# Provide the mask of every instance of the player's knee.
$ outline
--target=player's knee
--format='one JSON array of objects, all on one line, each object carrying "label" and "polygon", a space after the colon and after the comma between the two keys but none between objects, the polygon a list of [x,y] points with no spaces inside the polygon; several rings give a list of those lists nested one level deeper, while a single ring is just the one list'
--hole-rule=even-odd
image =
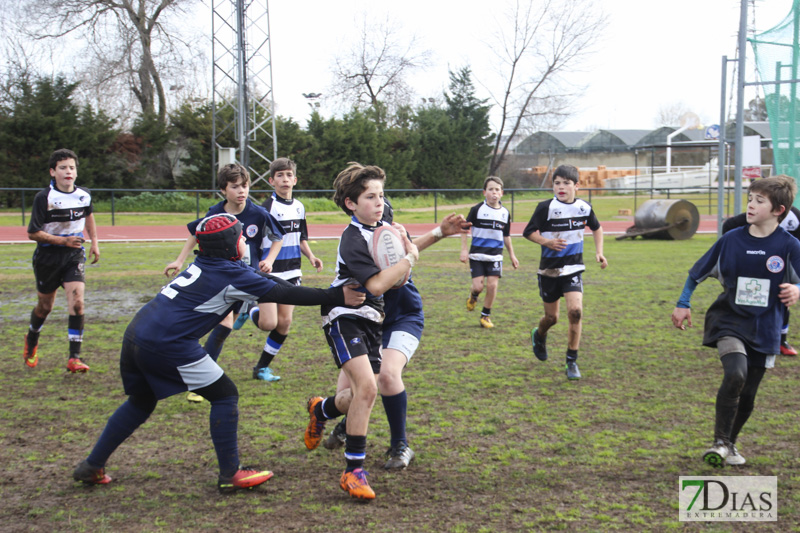
[{"label": "player's knee", "polygon": [[371,380],[366,383],[362,384],[358,389],[357,393],[363,401],[373,404],[377,397],[378,389],[377,384],[375,380]]},{"label": "player's knee", "polygon": [[77,316],[79,315],[83,315],[84,313],[84,302],[81,300],[74,302],[72,308],[73,313],[72,314]]},{"label": "player's knee", "polygon": [[746,370],[737,367],[736,369],[726,370],[723,378],[723,382],[720,391],[726,396],[734,396],[738,397],[743,389],[746,381]]},{"label": "player's knee", "polygon": [[265,316],[265,313],[260,313],[258,326],[260,330],[267,331],[271,331],[275,329],[278,325],[278,321],[276,317],[272,316]]},{"label": "player's knee", "polygon": [[276,328],[279,333],[286,336],[289,332],[292,322],[292,316],[284,316],[278,318]]},{"label": "player's knee", "polygon": [[52,311],[53,307],[53,303],[49,302],[39,302],[35,308],[34,313],[40,318],[46,318]]},{"label": "player's knee", "polygon": [[545,325],[550,326],[551,326],[555,325],[558,321],[558,316],[557,314],[549,313],[545,313],[543,320]]},{"label": "player's knee", "polygon": [[402,383],[402,379],[400,375],[394,375],[390,373],[385,373],[381,372],[378,376],[377,380],[380,391],[385,391],[394,390],[398,385]]},{"label": "player's knee", "polygon": [[570,323],[575,324],[579,323],[581,321],[582,315],[582,310],[580,309],[571,309],[573,310],[569,310],[568,315]]}]

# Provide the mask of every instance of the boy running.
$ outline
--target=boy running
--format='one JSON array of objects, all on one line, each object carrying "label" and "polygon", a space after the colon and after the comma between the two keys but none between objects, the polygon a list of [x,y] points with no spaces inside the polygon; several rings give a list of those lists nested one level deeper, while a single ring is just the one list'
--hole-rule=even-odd
[{"label": "boy running", "polygon": [[[301,254],[306,256],[319,273],[323,267],[323,262],[313,254],[308,243],[308,235],[304,205],[292,196],[297,180],[295,162],[287,158],[277,158],[270,166],[269,184],[274,188],[274,192],[262,205],[280,224],[285,232],[280,250],[272,263],[268,257],[267,263],[272,275],[299,286],[302,280],[301,261]],[[269,334],[253,374],[264,381],[276,381],[281,378],[272,372],[270,365],[274,358],[285,343],[292,323],[294,306],[287,305],[267,304],[273,308],[269,312],[277,316],[277,325]],[[247,315],[242,313],[234,324],[234,329],[240,329],[246,321]],[[260,313],[257,307],[250,313],[257,324]]]},{"label": "boy running", "polygon": [[[369,419],[377,394],[376,374],[380,374],[382,333],[381,326],[384,320],[384,303],[382,295],[408,274],[418,258],[418,248],[409,241],[404,228],[396,226],[403,237],[408,253],[398,264],[381,271],[371,257],[368,244],[375,229],[383,223],[384,206],[383,189],[385,174],[382,168],[351,163],[334,181],[334,200],[351,218],[351,223],[343,232],[338,248],[336,274],[332,286],[336,287],[357,283],[366,291],[366,301],[360,306],[322,306],[324,332],[336,365],[340,368],[352,390],[352,398],[348,405],[345,442],[346,468],[340,479],[340,487],[354,498],[370,500],[375,498],[375,493],[369,485],[363,465],[365,459]],[[318,408],[326,420],[343,415],[334,402],[315,397],[309,399],[307,407],[312,419],[309,426],[314,422],[314,414]],[[322,432],[320,427],[312,444],[306,431],[306,446],[311,450],[318,445]]]},{"label": "boy running", "polygon": [[468,259],[472,280],[470,293],[466,305],[468,311],[474,310],[480,293],[486,288],[486,294],[479,322],[483,328],[494,328],[490,316],[492,307],[497,291],[499,280],[502,275],[503,251],[504,245],[507,249],[514,269],[518,269],[519,263],[513,250],[510,234],[510,216],[508,210],[500,204],[503,193],[503,181],[498,177],[490,176],[485,179],[483,187],[484,201],[472,207],[465,220],[472,225],[472,236],[471,247],[467,247],[468,235],[463,233],[460,261],[466,263]]},{"label": "boy running", "polygon": [[49,160],[51,180],[49,187],[37,193],[34,198],[30,223],[27,230],[29,239],[38,242],[32,260],[37,288],[38,301],[31,313],[28,333],[24,336],[23,358],[26,365],[32,368],[38,365],[37,347],[43,324],[53,308],[57,290],[60,286],[64,288],[67,300],[68,316],[68,336],[69,344],[67,370],[72,373],[86,373],[90,368],[81,360],[81,349],[83,340],[85,275],[84,230],[91,241],[89,256],[94,255],[93,265],[99,260],[100,252],[89,189],[76,186],[78,157],[72,150],[60,149],[52,153]]},{"label": "boy running", "polygon": [[703,344],[717,349],[723,369],[723,379],[716,396],[714,439],[712,446],[703,454],[703,460],[711,466],[742,465],[746,459],[737,451],[736,442],[741,430],[753,411],[756,393],[767,368],[774,368],[775,354],[780,353],[780,333],[784,309],[796,303],[800,294],[800,275],[800,242],[779,226],[793,203],[797,188],[793,178],[783,175],[753,181],[749,187],[746,215],[748,226],[736,228],[723,235],[691,268],[682,293],[671,317],[674,326],[682,330],[692,326],[690,299],[697,284],[712,276],[721,281],[724,291],[706,311]]},{"label": "boy running", "polygon": [[589,227],[593,234],[595,245],[595,258],[603,270],[609,265],[603,254],[603,231],[591,206],[583,200],[576,198],[580,171],[572,165],[560,165],[553,173],[554,198],[539,203],[523,233],[523,237],[542,246],[538,276],[539,290],[544,306],[544,315],[531,333],[534,354],[541,361],[547,360],[546,339],[548,330],[557,323],[559,315],[559,303],[562,296],[566,302],[569,322],[566,358],[566,375],[571,381],[582,378],[577,363],[582,326],[582,273],[585,269],[583,257],[584,228]]}]

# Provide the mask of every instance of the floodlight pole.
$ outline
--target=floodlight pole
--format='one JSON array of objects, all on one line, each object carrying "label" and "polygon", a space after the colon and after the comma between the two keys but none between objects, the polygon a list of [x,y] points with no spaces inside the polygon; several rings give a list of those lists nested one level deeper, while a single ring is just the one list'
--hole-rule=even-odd
[{"label": "floodlight pole", "polygon": [[735,185],[734,190],[734,214],[742,213],[742,181],[741,177],[742,169],[744,126],[744,93],[746,82],[746,47],[747,41],[746,37],[747,25],[747,4],[748,0],[741,0],[739,32],[738,37],[738,48],[739,50],[737,80],[737,110],[735,128],[735,156],[734,181]]},{"label": "floodlight pole", "polygon": [[726,125],[726,103],[727,69],[728,57],[723,55],[721,73],[720,126],[718,156],[718,195],[717,234],[718,239],[722,235],[722,231],[724,204],[724,195],[725,173],[727,165],[727,154],[725,137]]}]

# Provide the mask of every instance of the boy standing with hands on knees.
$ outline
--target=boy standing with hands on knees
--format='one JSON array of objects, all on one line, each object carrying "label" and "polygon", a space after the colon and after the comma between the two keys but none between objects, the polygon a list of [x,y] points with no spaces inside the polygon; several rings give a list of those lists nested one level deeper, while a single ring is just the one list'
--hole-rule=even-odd
[{"label": "boy standing with hands on knees", "polygon": [[545,361],[548,357],[546,342],[547,331],[558,321],[560,297],[564,297],[567,307],[569,321],[566,360],[566,377],[571,380],[581,379],[577,362],[582,326],[582,273],[585,269],[583,258],[584,229],[588,226],[592,232],[595,243],[595,258],[603,270],[609,265],[603,254],[603,230],[589,203],[575,197],[578,189],[579,170],[571,165],[560,165],[553,173],[554,198],[539,203],[523,233],[523,237],[542,246],[538,277],[540,295],[544,304],[544,315],[531,333],[533,351],[538,360]]}]

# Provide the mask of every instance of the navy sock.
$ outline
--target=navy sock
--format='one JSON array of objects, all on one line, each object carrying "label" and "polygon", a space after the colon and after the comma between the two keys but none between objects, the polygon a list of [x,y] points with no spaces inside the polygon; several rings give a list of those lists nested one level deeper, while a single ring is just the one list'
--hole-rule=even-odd
[{"label": "navy sock", "polygon": [[217,361],[225,341],[230,334],[232,329],[221,325],[217,325],[208,336],[205,343],[204,348],[214,361]]},{"label": "navy sock", "polygon": [[391,439],[391,445],[394,446],[402,442],[407,443],[406,432],[407,394],[404,389],[401,393],[391,396],[381,396],[383,405],[386,413],[390,429]]},{"label": "navy sock", "polygon": [[80,358],[82,343],[82,339],[84,324],[84,315],[68,315],[68,328],[69,350],[69,358]]},{"label": "navy sock", "polygon": [[88,464],[96,468],[103,468],[110,456],[117,448],[123,442],[142,424],[147,420],[152,412],[135,405],[129,399],[118,408],[109,418],[106,426],[101,435],[87,459]]},{"label": "navy sock", "polygon": [[366,435],[362,436],[355,436],[347,434],[345,446],[346,471],[349,472],[362,467],[366,456],[366,447],[367,439]]},{"label": "navy sock", "polygon": [[211,406],[209,418],[211,438],[213,442],[219,465],[220,477],[232,477],[239,469],[239,461],[237,433],[238,429],[238,396],[230,396],[220,399],[211,401]]}]

